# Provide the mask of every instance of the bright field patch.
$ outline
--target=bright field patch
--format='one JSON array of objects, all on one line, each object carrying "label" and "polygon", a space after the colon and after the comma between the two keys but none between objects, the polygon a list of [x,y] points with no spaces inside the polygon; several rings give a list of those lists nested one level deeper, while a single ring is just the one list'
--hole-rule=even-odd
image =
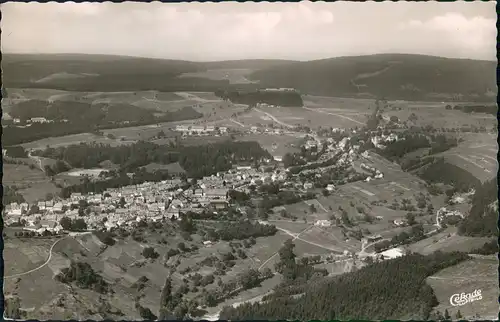
[{"label": "bright field patch", "polygon": [[23,195],[27,202],[33,202],[41,198],[45,198],[48,193],[58,194],[59,190],[40,169],[34,168],[33,169],[26,165],[4,164],[4,170],[3,184],[7,186],[15,186],[19,187],[19,193]]},{"label": "bright field patch", "polygon": [[[89,133],[82,133],[78,134],[70,135],[58,137],[52,137],[39,140],[28,143],[22,144],[25,149],[34,149],[32,150],[44,149],[48,146],[55,148],[59,147],[63,147],[83,143],[89,143],[94,142],[97,144],[103,144],[115,146],[125,144],[127,143],[116,139],[110,139],[105,136],[99,136]],[[110,132],[105,130],[104,132]]]},{"label": "bright field patch", "polygon": [[422,254],[427,255],[439,250],[439,251],[448,252],[457,251],[468,252],[481,247],[487,242],[491,240],[491,238],[485,238],[460,236],[453,232],[453,228],[420,241],[411,245],[410,248],[413,252],[417,252]]},{"label": "bright field patch", "polygon": [[435,103],[401,102],[393,105],[402,108],[401,110],[393,110],[389,108],[384,111],[383,115],[388,117],[395,116],[401,121],[407,121],[411,114],[415,114],[418,119],[414,122],[418,126],[425,126],[430,125],[438,129],[445,128],[459,128],[463,126],[468,126],[472,124],[478,127],[483,126],[487,128],[496,127],[496,118],[492,115],[475,113],[469,114],[456,110],[446,110],[445,108],[446,104]]},{"label": "bright field patch", "polygon": [[459,167],[469,172],[483,182],[491,179],[496,176],[498,168],[498,163],[497,159],[498,147],[496,140],[496,136],[492,134],[481,134],[471,133],[464,136],[465,141],[458,146],[440,154],[444,157],[446,161]]},{"label": "bright field patch", "polygon": [[248,134],[241,137],[237,137],[238,141],[257,141],[265,149],[274,156],[279,156],[283,157],[287,153],[292,153],[300,151],[299,147],[302,139],[293,136],[285,135],[258,134],[257,134]]}]

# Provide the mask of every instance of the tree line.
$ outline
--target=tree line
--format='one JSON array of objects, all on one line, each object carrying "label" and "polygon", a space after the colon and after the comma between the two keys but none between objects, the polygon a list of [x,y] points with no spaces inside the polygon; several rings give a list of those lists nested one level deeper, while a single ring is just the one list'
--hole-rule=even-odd
[{"label": "tree line", "polygon": [[115,147],[103,144],[87,143],[56,148],[48,148],[35,154],[39,156],[65,161],[73,167],[78,168],[97,168],[101,162],[108,160],[120,166],[123,171],[132,172],[150,163],[168,164],[178,162],[191,178],[200,178],[231,169],[234,164],[241,162],[256,162],[266,158],[271,159],[270,154],[260,146],[258,142],[252,141],[243,141],[239,142],[227,141],[205,145],[193,146],[175,146],[159,145],[149,142],[141,141],[131,145],[124,145]]},{"label": "tree line", "polygon": [[472,206],[469,213],[459,225],[459,234],[469,236],[479,237],[480,236],[498,236],[498,204],[493,204],[496,200],[498,203],[498,190],[497,179],[495,178],[481,185],[477,185],[475,193],[472,199]]}]

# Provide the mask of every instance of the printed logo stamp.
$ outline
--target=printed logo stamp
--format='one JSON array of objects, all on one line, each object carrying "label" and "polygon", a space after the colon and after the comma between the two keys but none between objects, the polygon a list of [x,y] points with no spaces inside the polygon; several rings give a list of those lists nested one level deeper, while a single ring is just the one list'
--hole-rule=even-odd
[{"label": "printed logo stamp", "polygon": [[483,299],[482,298],[481,289],[477,290],[477,289],[473,291],[475,292],[469,293],[461,293],[453,294],[450,298],[450,304],[453,306],[462,306],[468,303],[469,303]]}]

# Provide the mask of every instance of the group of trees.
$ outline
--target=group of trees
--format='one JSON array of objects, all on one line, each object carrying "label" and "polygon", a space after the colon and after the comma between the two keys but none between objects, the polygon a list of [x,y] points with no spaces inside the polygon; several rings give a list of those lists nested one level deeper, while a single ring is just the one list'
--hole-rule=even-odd
[{"label": "group of trees", "polygon": [[459,110],[465,113],[484,113],[488,114],[497,115],[498,108],[496,104],[492,104],[486,105],[487,104],[483,105],[457,105],[453,107],[452,108],[452,109],[457,110]]},{"label": "group of trees", "polygon": [[275,207],[292,204],[299,202],[303,200],[307,200],[315,198],[315,194],[311,192],[304,194],[298,194],[294,192],[288,191],[280,191],[276,194],[264,195],[258,206],[262,211],[266,212]]},{"label": "group of trees", "polygon": [[295,91],[268,91],[264,90],[250,91],[225,91],[219,90],[214,92],[216,96],[222,98],[222,99],[231,101],[232,103],[249,105],[253,107],[260,103],[265,103],[271,105],[282,106],[299,107],[303,107],[303,101],[301,95]]},{"label": "group of trees", "polygon": [[66,164],[66,162],[59,160],[57,160],[54,165],[50,166],[49,165],[45,165],[44,169],[47,176],[51,177],[56,175],[70,170],[72,168]]},{"label": "group of trees", "polygon": [[56,232],[52,232],[47,230],[45,230],[41,233],[36,232],[34,231],[30,231],[16,232],[15,231],[14,236],[20,238],[25,237],[23,238],[38,237],[43,237],[56,236],[57,234]]},{"label": "group of trees", "polygon": [[225,223],[223,227],[215,231],[216,238],[226,241],[235,240],[243,240],[252,237],[259,237],[272,236],[276,234],[277,228],[273,225],[261,224],[257,222],[253,222],[245,220],[233,223]]},{"label": "group of trees", "polygon": [[4,186],[3,189],[3,204],[6,205],[12,203],[16,203],[20,204],[25,202],[24,196],[18,192],[17,188],[12,186]]},{"label": "group of trees", "polygon": [[80,218],[76,219],[72,219],[65,216],[61,218],[59,223],[63,228],[65,230],[79,232],[84,231],[87,229],[87,225],[84,219]]},{"label": "group of trees", "polygon": [[276,272],[282,274],[284,279],[284,283],[288,284],[306,282],[314,276],[312,275],[321,276],[326,276],[327,272],[324,270],[318,270],[313,267],[314,261],[308,259],[310,258],[304,258],[300,261],[296,261],[296,255],[293,250],[295,246],[292,240],[290,239],[285,242],[283,246],[279,251],[279,262],[275,266]]},{"label": "group of trees", "polygon": [[256,162],[266,158],[271,158],[270,154],[260,146],[258,142],[251,141],[237,142],[228,141],[198,146],[176,146],[158,145],[148,142],[141,141],[131,145],[114,147],[102,144],[86,143],[57,148],[48,148],[38,153],[39,156],[61,160],[76,168],[97,168],[101,162],[108,160],[120,166],[120,172],[136,172],[142,176],[146,176],[146,171],[139,172],[139,168],[151,163],[167,164],[177,162],[186,170],[188,176],[198,178],[231,169],[232,165],[239,162]]},{"label": "group of trees", "polygon": [[400,135],[403,137],[399,140],[386,144],[386,149],[377,149],[377,152],[386,158],[392,161],[398,161],[404,156],[409,153],[417,150],[423,148],[429,148],[431,145],[427,136],[422,134],[406,133]]},{"label": "group of trees", "polygon": [[[330,279],[320,278],[317,283],[305,283],[301,290],[288,287],[283,288],[274,296],[262,303],[244,304],[235,308],[226,307],[221,314],[221,319],[234,320],[284,319],[291,320],[363,320],[398,319],[406,317],[422,320],[427,319],[433,307],[438,304],[437,300],[430,286],[425,281],[427,277],[442,269],[456,264],[468,258],[467,254],[459,253],[442,253],[438,252],[427,256],[412,254],[395,259],[374,263],[359,270]],[[297,298],[292,295],[302,293],[305,287],[305,294]],[[289,263],[293,260],[289,257]]]},{"label": "group of trees", "polygon": [[27,158],[28,156],[27,152],[25,150],[22,146],[12,146],[8,147],[5,147],[6,153],[8,157],[15,158]]},{"label": "group of trees", "polygon": [[81,262],[77,262],[71,261],[70,267],[62,269],[60,273],[56,276],[56,280],[57,280],[63,283],[70,283],[75,282],[78,287],[86,289],[91,289],[99,293],[106,294],[110,290],[108,285],[100,275],[96,273],[88,263]]},{"label": "group of trees", "polygon": [[458,166],[448,162],[443,157],[434,158],[429,164],[417,170],[418,176],[430,184],[433,183],[439,183],[450,184],[460,191],[467,191],[480,185],[479,179],[466,170]]},{"label": "group of trees", "polygon": [[101,231],[97,230],[99,231],[94,231],[93,233],[100,241],[106,245],[111,246],[113,246],[116,242],[114,238],[114,233],[107,231]]},{"label": "group of trees", "polygon": [[144,247],[142,254],[145,258],[150,259],[155,259],[159,257],[159,255],[153,247],[146,247],[145,249]]},{"label": "group of trees", "polygon": [[[160,301],[159,320],[183,320],[188,314],[191,316],[196,316],[198,312],[198,301],[194,300],[189,300],[183,296],[189,292],[187,284],[187,278],[174,292],[171,275],[167,276],[167,277],[160,296]],[[195,280],[199,281],[205,279],[198,274],[199,277]]]},{"label": "group of trees", "polygon": [[[434,134],[412,131],[407,131],[397,135],[401,137],[396,141],[390,142],[385,144],[386,148],[384,149],[376,149],[378,153],[392,161],[401,162],[416,162],[413,160],[406,160],[402,158],[409,153],[424,148],[430,148],[427,154],[430,155],[446,151],[458,145],[458,139],[449,137],[443,134]],[[404,166],[409,167],[409,164]]]},{"label": "group of trees", "polygon": [[385,250],[391,247],[395,247],[399,245],[404,245],[412,243],[420,240],[425,237],[423,226],[420,224],[414,224],[409,232],[404,231],[393,237],[390,241],[386,240],[376,243],[374,246],[375,251],[378,252]]},{"label": "group of trees", "polygon": [[140,184],[148,181],[151,182],[156,182],[173,178],[167,171],[157,171],[153,173],[148,173],[141,170],[137,170],[131,179],[125,172],[120,172],[116,174],[116,176],[103,180],[99,180],[95,181],[84,178],[82,183],[74,185],[68,186],[62,188],[60,194],[62,198],[69,198],[72,193],[77,193],[88,194],[89,192],[98,193],[102,193],[109,189],[122,187],[123,186]]},{"label": "group of trees", "polygon": [[499,250],[499,246],[498,241],[497,239],[494,239],[489,242],[487,242],[481,247],[473,250],[471,253],[484,255],[488,255],[497,254]]}]

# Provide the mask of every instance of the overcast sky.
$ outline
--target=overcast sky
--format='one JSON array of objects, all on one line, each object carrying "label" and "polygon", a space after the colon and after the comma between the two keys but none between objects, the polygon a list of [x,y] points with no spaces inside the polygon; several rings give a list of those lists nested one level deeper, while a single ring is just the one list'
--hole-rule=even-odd
[{"label": "overcast sky", "polygon": [[451,57],[496,60],[496,14],[494,2],[450,2],[446,3],[428,2],[413,3],[401,1],[395,2],[275,3],[183,3],[172,4],[156,3],[54,3],[42,4],[34,3],[2,3],[2,51],[22,53],[73,53],[110,54],[203,61],[257,58],[270,58],[308,60],[342,56],[382,53],[415,53]]}]

